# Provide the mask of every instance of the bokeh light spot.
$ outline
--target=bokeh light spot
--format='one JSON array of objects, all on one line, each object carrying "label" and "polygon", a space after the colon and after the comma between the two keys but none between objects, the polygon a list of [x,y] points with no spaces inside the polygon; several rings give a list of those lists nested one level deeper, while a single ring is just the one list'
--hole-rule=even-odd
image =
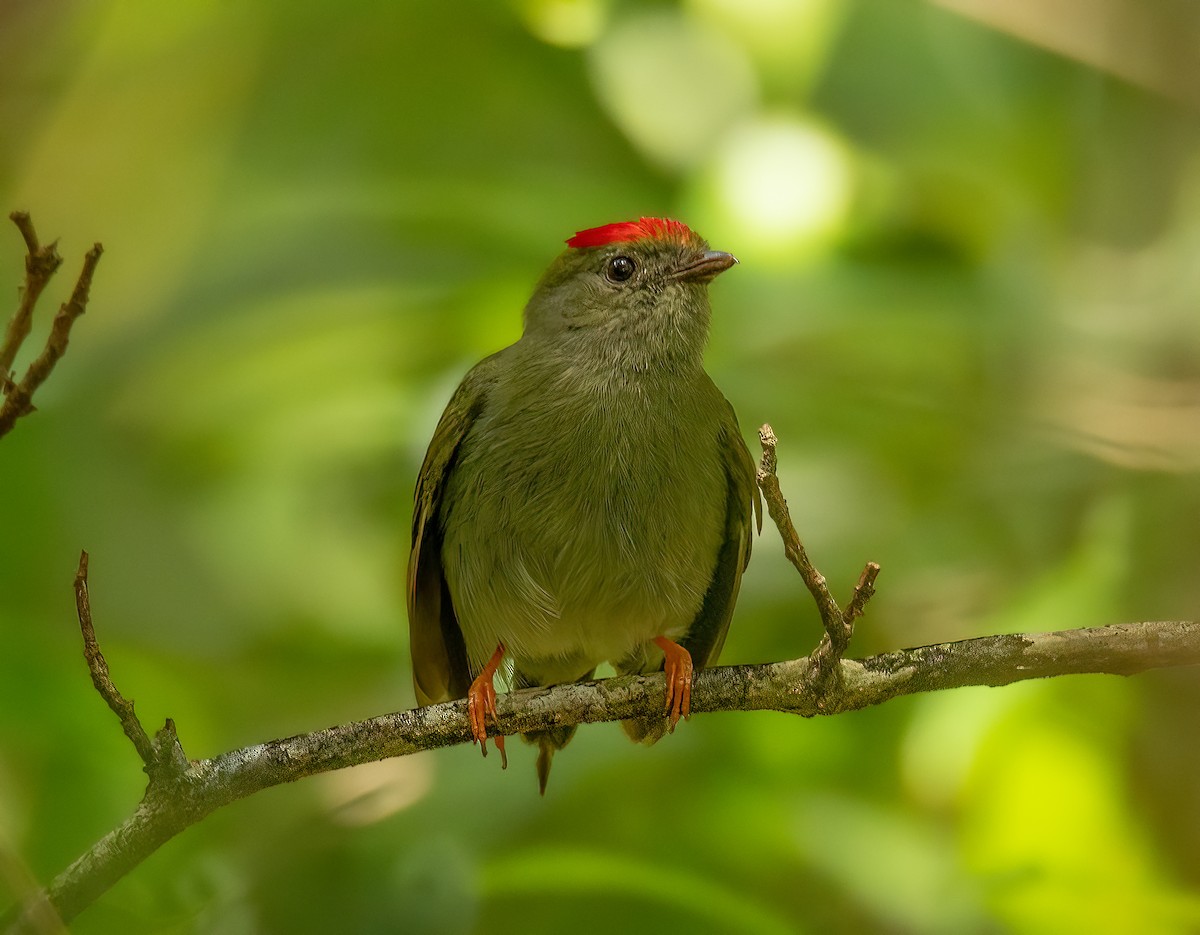
[{"label": "bokeh light spot", "polygon": [[583,48],[594,42],[603,31],[607,20],[608,6],[603,0],[525,0],[518,5],[518,9],[529,31],[546,43],[566,48]]},{"label": "bokeh light spot", "polygon": [[785,252],[831,240],[842,227],[850,210],[853,192],[853,173],[846,148],[831,133],[819,127],[790,118],[777,118],[745,126],[734,132],[717,154],[713,171],[714,193],[724,222],[735,228],[739,241],[752,243],[765,252]]},{"label": "bokeh light spot", "polygon": [[728,38],[694,20],[672,13],[647,13],[629,17],[615,27],[591,48],[590,64],[597,96],[616,124],[647,157],[664,166],[678,169],[695,164],[726,129],[752,109],[758,96],[752,68],[744,52]]}]

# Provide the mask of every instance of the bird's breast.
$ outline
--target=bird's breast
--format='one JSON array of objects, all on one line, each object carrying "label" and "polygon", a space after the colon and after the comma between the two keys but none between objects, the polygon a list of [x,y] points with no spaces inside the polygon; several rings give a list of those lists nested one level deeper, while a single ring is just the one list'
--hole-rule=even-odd
[{"label": "bird's breast", "polygon": [[686,385],[664,388],[636,384],[573,392],[548,382],[545,392],[503,395],[479,419],[466,438],[449,479],[443,507],[443,564],[470,656],[484,658],[502,640],[516,658],[561,658],[585,672],[601,661],[618,659],[658,634],[680,635],[695,617],[709,583],[724,530],[726,482],[718,447],[719,415],[704,393]]}]

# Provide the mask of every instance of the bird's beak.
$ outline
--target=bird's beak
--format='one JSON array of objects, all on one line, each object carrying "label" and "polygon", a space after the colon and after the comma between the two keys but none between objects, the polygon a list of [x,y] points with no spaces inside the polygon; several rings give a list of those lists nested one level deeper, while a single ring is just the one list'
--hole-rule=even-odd
[{"label": "bird's beak", "polygon": [[739,262],[731,253],[718,251],[707,251],[689,264],[681,268],[672,274],[672,278],[681,281],[707,283],[724,271]]}]

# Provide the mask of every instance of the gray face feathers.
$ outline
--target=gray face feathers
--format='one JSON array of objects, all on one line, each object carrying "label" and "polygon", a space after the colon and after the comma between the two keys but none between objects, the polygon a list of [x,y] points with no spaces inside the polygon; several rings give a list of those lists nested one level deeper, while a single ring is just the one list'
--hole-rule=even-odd
[{"label": "gray face feathers", "polygon": [[730,254],[709,250],[707,243],[687,230],[686,236],[644,237],[639,240],[569,248],[555,260],[543,276],[525,310],[525,336],[531,339],[560,339],[564,346],[578,348],[588,357],[598,353],[611,360],[625,346],[639,361],[668,363],[687,360],[699,366],[708,331],[710,312],[706,286],[712,278],[738,261]]}]

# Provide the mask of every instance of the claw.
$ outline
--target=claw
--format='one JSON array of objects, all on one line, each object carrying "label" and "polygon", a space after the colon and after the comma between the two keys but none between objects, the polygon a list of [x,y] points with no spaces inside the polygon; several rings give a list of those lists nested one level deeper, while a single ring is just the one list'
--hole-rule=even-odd
[{"label": "claw", "polygon": [[[483,757],[487,757],[487,731],[486,720],[489,713],[495,723],[497,717],[496,706],[496,694],[493,678],[505,654],[505,646],[500,643],[477,677],[472,682],[467,692],[468,715],[473,741],[480,744]],[[508,767],[503,736],[497,735],[494,739],[502,758],[502,768]]]},{"label": "claw", "polygon": [[663,636],[658,636],[653,641],[664,651],[664,669],[666,677],[666,688],[664,712],[669,718],[669,731],[673,732],[680,718],[687,718],[690,713],[690,701],[693,671],[693,664],[690,654],[685,648]]}]

